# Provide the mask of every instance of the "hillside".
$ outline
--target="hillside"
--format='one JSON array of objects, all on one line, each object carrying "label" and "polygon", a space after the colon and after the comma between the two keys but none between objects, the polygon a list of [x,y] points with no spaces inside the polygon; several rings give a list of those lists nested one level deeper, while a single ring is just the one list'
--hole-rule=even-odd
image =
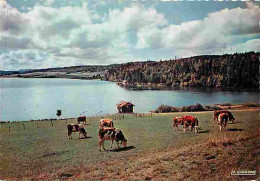
[{"label": "hillside", "polygon": [[133,62],[119,65],[119,66],[109,69],[105,76],[105,80],[121,82],[124,81],[124,85],[127,87],[139,87],[137,86],[145,87],[151,85],[157,85],[171,87],[181,86],[194,87],[225,87],[258,88],[259,86],[259,53],[251,52],[246,53],[218,55],[205,55],[173,60],[168,60],[156,62],[155,61],[139,62]]},{"label": "hillside", "polygon": [[79,79],[103,79],[105,74],[106,70],[109,69],[109,66],[95,65],[84,65],[80,66],[62,67],[55,68],[37,69],[23,69],[16,71],[0,71],[0,76],[7,77],[31,78],[58,78]]},{"label": "hillside", "polygon": [[[87,139],[78,139],[78,134],[73,132],[73,139],[68,141],[66,124],[76,123],[76,119],[39,121],[30,121],[11,123],[1,123],[1,134],[0,180],[7,180],[110,180],[256,180],[259,176],[259,130],[259,108],[245,108],[240,110],[230,109],[236,119],[234,125],[229,121],[227,126],[230,131],[220,131],[219,126],[212,124],[213,112],[194,112],[151,114],[147,114],[141,117],[133,115],[108,115],[114,118],[115,127],[121,129],[128,141],[128,147],[124,148],[116,149],[116,142],[111,149],[109,140],[105,142],[106,151],[99,151],[98,142],[98,134],[100,117],[92,117],[87,119],[87,124],[84,125],[88,133]],[[199,133],[183,132],[181,126],[179,127],[180,131],[175,131],[172,126],[172,116],[192,115],[197,117],[199,121]],[[242,171],[240,170],[257,171],[256,175],[248,176],[240,176],[230,175],[234,171]]]}]

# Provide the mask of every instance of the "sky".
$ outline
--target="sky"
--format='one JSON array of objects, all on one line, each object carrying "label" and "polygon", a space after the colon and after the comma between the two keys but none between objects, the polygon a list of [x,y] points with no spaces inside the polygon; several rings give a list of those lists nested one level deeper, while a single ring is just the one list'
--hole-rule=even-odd
[{"label": "sky", "polygon": [[8,0],[0,0],[0,70],[11,70],[30,69],[84,65],[104,65],[130,62],[134,61],[163,60],[209,54],[221,54],[252,51],[259,52],[260,48],[260,11],[259,2],[237,1],[165,1],[149,0],[143,1],[121,0]]}]

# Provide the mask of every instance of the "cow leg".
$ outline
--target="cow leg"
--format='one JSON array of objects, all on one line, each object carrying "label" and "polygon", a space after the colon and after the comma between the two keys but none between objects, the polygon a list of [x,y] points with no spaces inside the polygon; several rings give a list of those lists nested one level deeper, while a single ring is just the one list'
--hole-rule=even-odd
[{"label": "cow leg", "polygon": [[115,140],[111,140],[111,144],[110,148],[112,148],[113,142]]},{"label": "cow leg", "polygon": [[227,126],[227,121],[225,124],[225,131],[228,131]]},{"label": "cow leg", "polygon": [[184,132],[188,131],[186,129],[186,125],[185,121],[183,126],[184,130],[183,128]]},{"label": "cow leg", "polygon": [[117,143],[117,149],[119,149],[119,145],[118,141],[116,141]]},{"label": "cow leg", "polygon": [[198,133],[198,126],[195,126],[194,130],[195,128],[195,133]]},{"label": "cow leg", "polygon": [[104,146],[104,141],[102,142],[103,150],[106,150]]}]

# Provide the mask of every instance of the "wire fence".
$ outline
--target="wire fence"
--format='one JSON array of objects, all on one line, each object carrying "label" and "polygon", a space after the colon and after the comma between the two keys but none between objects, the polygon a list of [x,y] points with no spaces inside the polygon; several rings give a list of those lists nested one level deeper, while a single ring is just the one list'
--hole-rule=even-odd
[{"label": "wire fence", "polygon": [[[10,132],[18,130],[25,130],[43,128],[49,128],[53,127],[58,126],[58,127],[62,125],[66,126],[69,124],[78,124],[77,118],[64,118],[62,119],[41,119],[37,120],[21,121],[1,121],[0,124],[0,128],[1,132]],[[148,118],[153,116],[153,113],[135,113],[133,114],[108,114],[92,116],[86,117],[86,121],[85,124],[88,125],[92,124],[94,122],[99,122],[100,119],[109,119],[116,120],[131,119]]]}]

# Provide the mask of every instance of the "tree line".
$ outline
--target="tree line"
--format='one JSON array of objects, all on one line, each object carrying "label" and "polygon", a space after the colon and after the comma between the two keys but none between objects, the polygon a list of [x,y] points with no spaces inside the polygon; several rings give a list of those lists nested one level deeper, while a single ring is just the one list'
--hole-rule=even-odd
[{"label": "tree line", "polygon": [[115,65],[108,70],[105,75],[105,80],[121,82],[124,81],[131,85],[140,84],[138,85],[153,84],[161,84],[170,87],[182,86],[193,87],[216,87],[229,88],[233,87],[250,88],[259,88],[259,52],[247,52],[245,53],[241,53],[218,55],[208,55],[196,56],[188,58],[184,58],[161,61],[129,62],[131,63]]}]

